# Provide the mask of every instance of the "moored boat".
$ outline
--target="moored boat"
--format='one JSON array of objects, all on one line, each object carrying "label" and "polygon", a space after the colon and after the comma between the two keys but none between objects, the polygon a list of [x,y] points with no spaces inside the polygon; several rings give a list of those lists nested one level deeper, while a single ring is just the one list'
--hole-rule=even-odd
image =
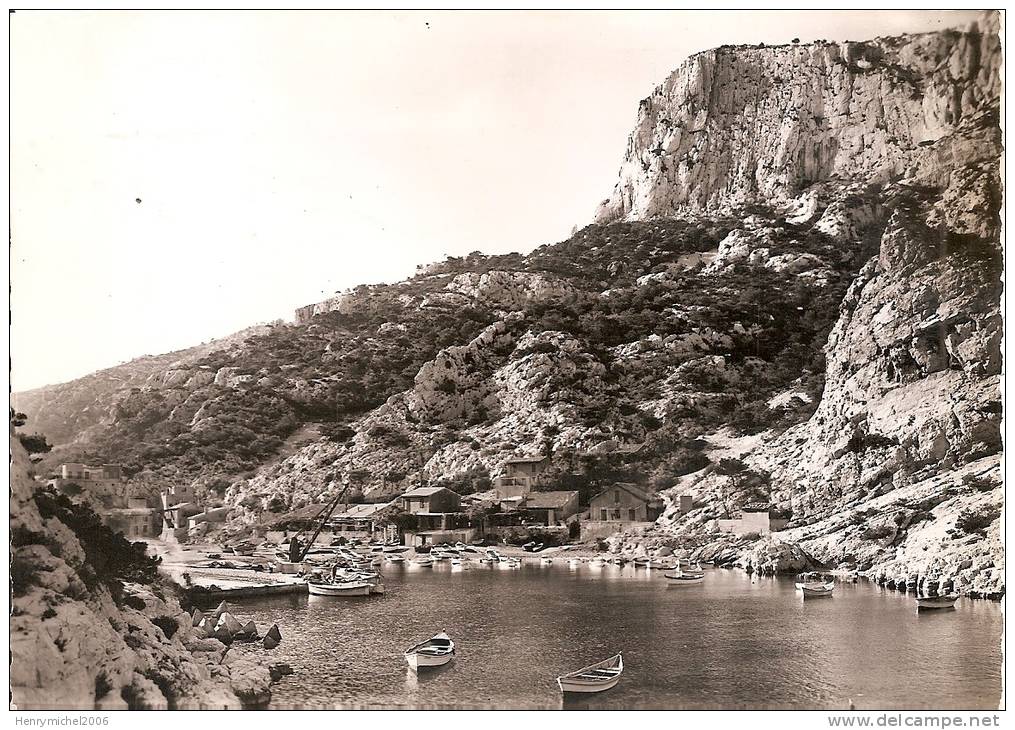
[{"label": "moored boat", "polygon": [[452,660],[455,653],[455,644],[446,632],[441,632],[431,638],[412,647],[404,652],[404,656],[410,668],[414,670],[443,666]]},{"label": "moored boat", "polygon": [[548,565],[553,564],[553,558],[549,557],[544,557],[540,559],[540,563],[544,565]]},{"label": "moored boat", "polygon": [[405,559],[402,555],[396,554],[389,554],[385,556],[385,560],[390,563],[404,563]]},{"label": "moored boat", "polygon": [[944,595],[916,597],[917,605],[919,610],[948,609],[953,608],[960,595],[952,593]]},{"label": "moored boat", "polygon": [[364,596],[368,596],[371,592],[371,584],[361,581],[352,581],[354,582],[332,583],[324,583],[312,582],[308,583],[308,590],[311,595],[335,597]]},{"label": "moored boat", "polygon": [[422,556],[415,558],[411,563],[420,567],[432,567],[433,563],[433,559],[427,556]]},{"label": "moored boat", "polygon": [[805,584],[800,588],[804,599],[813,598],[832,596],[835,587],[834,582],[828,582],[821,584]]},{"label": "moored boat", "polygon": [[704,573],[686,573],[677,568],[676,570],[668,571],[663,574],[666,579],[668,579],[668,584],[677,585],[690,585],[704,583]]},{"label": "moored boat", "polygon": [[606,564],[605,560],[601,557],[596,557],[589,561],[589,567],[604,567]]},{"label": "moored boat", "polygon": [[558,686],[563,693],[592,693],[601,692],[612,688],[618,683],[624,668],[622,654],[618,654],[608,659],[572,672],[557,677]]}]

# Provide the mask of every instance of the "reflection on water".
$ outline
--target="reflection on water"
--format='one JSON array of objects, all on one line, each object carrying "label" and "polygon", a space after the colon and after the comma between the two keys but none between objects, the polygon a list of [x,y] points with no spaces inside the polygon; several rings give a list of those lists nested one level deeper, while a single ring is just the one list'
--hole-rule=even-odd
[{"label": "reflection on water", "polygon": [[[263,624],[279,623],[285,638],[271,659],[291,663],[296,673],[273,687],[273,707],[751,708],[846,708],[851,699],[858,709],[935,707],[962,709],[996,708],[1000,697],[1000,640],[1002,624],[999,604],[961,599],[954,611],[918,613],[912,597],[866,584],[838,584],[834,597],[803,601],[790,579],[754,578],[735,571],[709,570],[704,585],[669,586],[660,572],[636,568],[572,566],[560,562],[553,565],[528,564],[514,569],[470,563],[460,567],[441,564],[431,568],[385,564],[386,595],[369,599],[284,596],[244,602],[238,612]],[[623,650],[626,668],[619,686],[600,695],[562,700],[554,677]],[[444,629],[456,640],[456,658],[448,666],[417,675],[406,668],[402,651]]]}]

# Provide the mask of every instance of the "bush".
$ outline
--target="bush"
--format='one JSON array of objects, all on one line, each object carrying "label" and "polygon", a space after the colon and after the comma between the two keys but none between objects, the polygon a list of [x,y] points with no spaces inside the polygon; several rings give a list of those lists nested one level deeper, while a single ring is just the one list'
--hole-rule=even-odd
[{"label": "bush", "polygon": [[860,539],[868,541],[882,539],[886,538],[895,533],[895,528],[889,525],[879,525],[865,530],[860,534]]},{"label": "bush", "polygon": [[981,532],[985,530],[1000,517],[1000,509],[995,506],[989,506],[976,510],[968,509],[961,512],[956,521],[956,526],[965,533],[970,534]]},{"label": "bush", "polygon": [[47,487],[36,491],[34,500],[43,519],[55,518],[70,528],[80,542],[86,557],[84,564],[78,571],[79,576],[89,589],[104,584],[118,603],[123,599],[123,582],[150,584],[157,578],[157,566],[162,562],[160,558],[147,556],[147,545],[142,542],[129,542],[122,534],[115,532],[101,522],[100,518],[89,506],[72,502],[67,496]]}]

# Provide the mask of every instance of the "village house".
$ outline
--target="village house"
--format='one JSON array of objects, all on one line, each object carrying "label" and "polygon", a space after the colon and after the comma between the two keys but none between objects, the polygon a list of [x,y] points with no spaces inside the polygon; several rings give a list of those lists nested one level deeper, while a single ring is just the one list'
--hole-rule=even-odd
[{"label": "village house", "polygon": [[502,474],[495,478],[493,485],[496,490],[498,497],[503,498],[527,495],[536,486],[541,483],[542,476],[550,465],[550,457],[543,456],[521,457],[510,459],[503,464]]},{"label": "village house", "polygon": [[459,494],[449,489],[442,487],[420,487],[406,492],[399,497],[399,505],[407,512],[412,514],[443,513],[459,512],[461,508],[461,498]]},{"label": "village house", "polygon": [[107,464],[91,466],[80,463],[65,463],[60,466],[57,475],[47,483],[65,495],[90,503],[105,525],[129,538],[138,537],[150,537],[158,535],[161,529],[162,518],[159,510],[148,503],[147,497],[134,491],[129,484],[120,464]]},{"label": "village house", "polygon": [[410,544],[417,546],[470,539],[475,531],[469,527],[467,515],[461,511],[461,496],[452,490],[442,487],[421,487],[406,492],[398,498],[399,506],[416,517],[416,530],[406,534]]},{"label": "village house", "polygon": [[117,464],[106,464],[98,466],[90,466],[79,463],[64,463],[60,467],[57,475],[47,483],[64,494],[73,497],[83,494],[90,502],[110,508],[126,508],[130,492],[126,478],[123,474],[122,466]]},{"label": "village house", "polygon": [[618,483],[602,492],[591,500],[588,519],[592,521],[615,523],[654,522],[659,516],[662,510],[662,501],[656,494],[641,486],[629,483]]},{"label": "village house", "polygon": [[783,529],[789,523],[787,519],[770,516],[770,504],[758,502],[746,505],[742,508],[740,517],[735,519],[722,519],[716,520],[718,531],[727,532],[740,536],[751,534],[766,535]]},{"label": "village house", "polygon": [[346,537],[359,537],[372,538],[375,532],[380,529],[376,523],[376,514],[392,504],[388,503],[352,504],[346,505],[343,510],[332,515],[326,522],[326,528],[336,535],[347,533]]},{"label": "village house", "polygon": [[541,524],[549,526],[565,521],[579,511],[579,491],[548,491],[546,492],[533,492],[525,497],[521,508],[527,513],[538,520]]}]

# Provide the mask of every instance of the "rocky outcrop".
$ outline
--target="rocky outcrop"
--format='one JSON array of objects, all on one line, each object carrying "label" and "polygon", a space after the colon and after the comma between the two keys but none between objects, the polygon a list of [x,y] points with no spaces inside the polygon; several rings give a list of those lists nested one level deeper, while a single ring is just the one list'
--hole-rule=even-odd
[{"label": "rocky outcrop", "polygon": [[726,46],[693,55],[641,104],[615,189],[595,214],[597,221],[630,220],[736,210],[751,204],[780,206],[814,183],[833,179],[885,181],[904,172],[923,147],[948,135],[966,119],[997,101],[1000,60],[997,13],[991,13],[966,31],[950,31],[861,42],[826,43],[772,47]]},{"label": "rocky outcrop", "polygon": [[10,626],[11,705],[19,709],[237,709],[269,701],[271,679],[265,662],[256,655],[232,657],[223,664],[226,647],[194,626],[167,586],[127,584],[123,604],[117,605],[106,587],[86,584],[81,576],[90,570],[87,555],[72,530],[55,518],[43,519],[32,497],[36,484],[31,478],[26,454],[15,439],[11,439],[12,461],[11,475],[12,595]]},{"label": "rocky outcrop", "polygon": [[457,275],[446,287],[448,291],[459,294],[497,309],[513,311],[535,303],[561,303],[577,299],[581,294],[572,284],[544,274],[519,271],[494,271],[483,273],[470,272]]}]

